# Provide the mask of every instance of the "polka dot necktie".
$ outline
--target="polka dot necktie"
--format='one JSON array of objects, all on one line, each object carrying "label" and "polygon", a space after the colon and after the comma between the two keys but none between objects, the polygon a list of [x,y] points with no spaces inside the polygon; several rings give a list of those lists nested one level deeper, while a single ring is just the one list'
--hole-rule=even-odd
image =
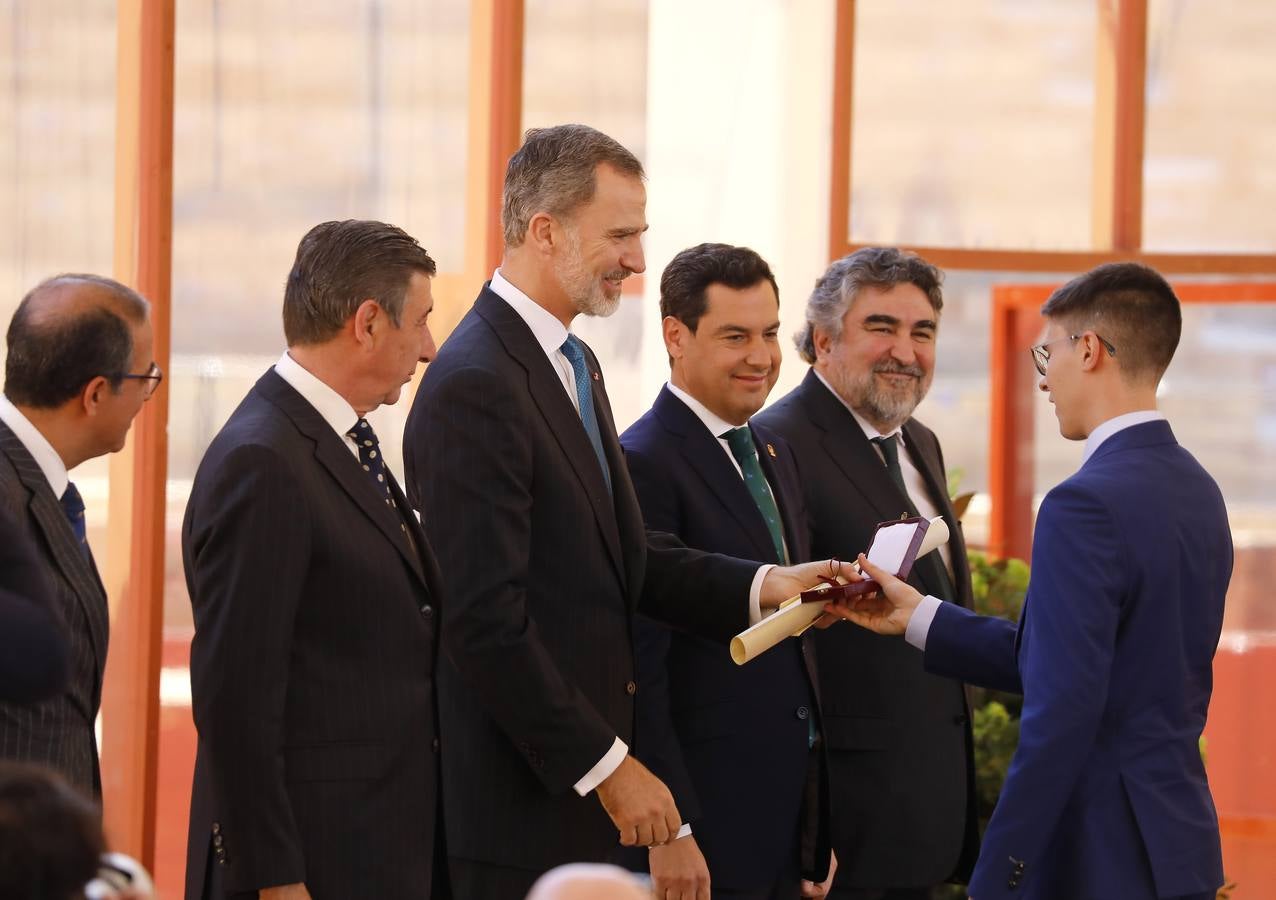
[{"label": "polka dot necktie", "polygon": [[751,431],[746,425],[726,431],[721,437],[726,440],[733,455],[740,467],[747,488],[765,522],[773,542],[777,562],[786,563],[780,515],[769,485],[762,470]]},{"label": "polka dot necktie", "polygon": [[379,494],[391,508],[398,508],[390,487],[388,471],[385,467],[376,434],[367,420],[361,417],[353,428],[346,433],[355,443],[362,468],[375,481]]},{"label": "polka dot necktie", "polygon": [[91,558],[91,553],[87,540],[85,513],[85,506],[76,486],[72,482],[68,482],[67,486],[61,497],[60,502],[78,543],[85,556]]}]

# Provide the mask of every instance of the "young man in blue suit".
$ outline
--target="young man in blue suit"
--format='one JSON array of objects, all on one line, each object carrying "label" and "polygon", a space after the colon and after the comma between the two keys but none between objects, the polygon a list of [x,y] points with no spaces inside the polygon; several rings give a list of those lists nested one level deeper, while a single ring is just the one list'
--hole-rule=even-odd
[{"label": "young man in blue suit", "polygon": [[1217,818],[1198,748],[1212,687],[1212,667],[1232,565],[1232,546],[1224,501],[1213,479],[1178,442],[1156,406],[1156,388],[1180,340],[1181,316],[1177,299],[1163,278],[1145,266],[1125,263],[1104,265],[1058,289],[1043,307],[1046,330],[1033,355],[1065,438],[1087,441],[1081,470],[1048,493],[1038,512],[1029,591],[1019,625],[980,616],[914,590],[870,565],[866,570],[883,584],[884,594],[842,611],[849,619],[882,634],[901,634],[922,650],[928,669],[1025,696],[1020,742],[987,833],[970,887],[971,897],[1079,900],[1093,898],[1209,900],[1223,880]]},{"label": "young man in blue suit", "polygon": [[[639,618],[634,625],[639,685],[636,710],[637,755],[669,785],[692,832],[646,854],[657,896],[702,897],[710,886],[715,898],[798,898],[803,877],[823,880],[829,863],[825,776],[818,732],[811,643],[806,639],[785,642],[742,668],[734,664],[722,645]],[[768,264],[750,248],[704,243],[676,255],[661,278],[661,315],[672,375],[650,409],[620,437],[647,528],[676,535],[690,547],[776,564],[809,559],[810,546],[800,480],[793,456],[779,436],[750,422],[777,381],[781,360],[778,291]],[[768,760],[766,778],[755,769],[759,760]]]}]

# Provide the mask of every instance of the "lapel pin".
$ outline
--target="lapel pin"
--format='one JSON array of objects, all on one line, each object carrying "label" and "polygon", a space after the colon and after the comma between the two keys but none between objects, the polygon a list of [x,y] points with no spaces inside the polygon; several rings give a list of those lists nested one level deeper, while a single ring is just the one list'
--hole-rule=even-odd
[{"label": "lapel pin", "polygon": [[771,443],[767,443],[766,448],[769,454],[773,458],[777,458],[777,454],[775,448]]},{"label": "lapel pin", "polygon": [[600,374],[596,371],[592,373],[593,380],[598,381],[600,380]]}]

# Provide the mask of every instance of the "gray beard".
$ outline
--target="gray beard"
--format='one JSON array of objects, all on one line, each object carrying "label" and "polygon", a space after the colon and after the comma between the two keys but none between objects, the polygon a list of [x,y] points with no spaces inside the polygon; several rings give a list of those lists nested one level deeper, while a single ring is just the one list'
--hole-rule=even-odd
[{"label": "gray beard", "polygon": [[890,431],[902,425],[911,415],[928,391],[930,379],[923,376],[913,383],[912,389],[891,389],[880,384],[874,375],[878,371],[919,373],[915,367],[879,363],[874,366],[872,371],[861,376],[847,376],[839,369],[831,366],[826,374],[838,394],[855,410],[870,420],[884,431]]},{"label": "gray beard", "polygon": [[[556,276],[577,312],[588,316],[609,317],[619,309],[620,294],[613,298],[607,296],[600,281],[596,279],[585,269],[576,239],[573,234],[569,239],[569,254],[556,265]],[[625,277],[630,273],[626,270],[619,272],[608,273],[607,277]]]}]

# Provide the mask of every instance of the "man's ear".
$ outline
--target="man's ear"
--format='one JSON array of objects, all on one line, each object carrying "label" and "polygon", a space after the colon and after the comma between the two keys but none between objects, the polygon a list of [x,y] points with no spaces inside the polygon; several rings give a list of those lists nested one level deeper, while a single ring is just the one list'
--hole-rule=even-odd
[{"label": "man's ear", "polygon": [[532,245],[538,253],[546,254],[552,251],[558,241],[562,226],[553,216],[545,212],[537,212],[530,219],[524,243]]},{"label": "man's ear", "polygon": [[384,327],[388,322],[388,316],[376,300],[370,298],[364,300],[356,310],[353,319],[353,338],[364,348],[371,349],[374,338],[374,331]]},{"label": "man's ear", "polygon": [[812,341],[816,358],[817,361],[828,355],[831,351],[833,340],[830,334],[820,327],[814,327],[812,331]]},{"label": "man's ear", "polygon": [[89,416],[95,416],[100,405],[108,393],[112,392],[111,382],[104,376],[99,375],[90,380],[81,391],[80,398],[80,403],[85,414]]},{"label": "man's ear", "polygon": [[1102,343],[1094,332],[1088,331],[1081,336],[1082,352],[1081,367],[1083,371],[1093,371],[1099,366],[1101,357],[1105,354]]},{"label": "man's ear", "polygon": [[673,316],[666,316],[662,321],[662,330],[667,352],[671,360],[681,359],[685,352],[686,343],[691,337],[690,329],[680,320]]}]

